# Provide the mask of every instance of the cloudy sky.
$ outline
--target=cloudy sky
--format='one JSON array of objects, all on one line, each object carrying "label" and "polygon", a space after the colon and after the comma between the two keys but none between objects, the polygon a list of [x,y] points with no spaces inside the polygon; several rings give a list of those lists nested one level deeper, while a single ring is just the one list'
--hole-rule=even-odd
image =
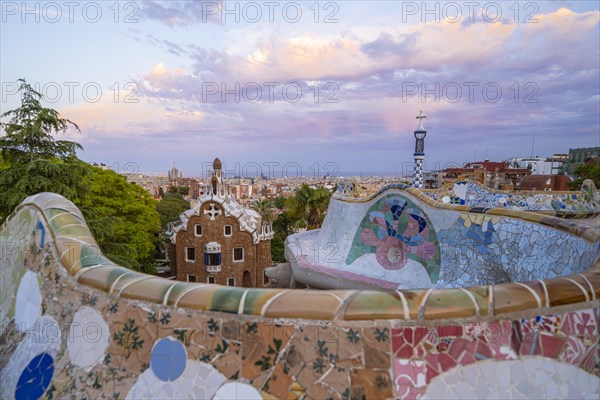
[{"label": "cloudy sky", "polygon": [[267,172],[295,162],[308,176],[318,171],[402,172],[411,166],[418,110],[427,113],[426,161],[428,169],[487,157],[497,161],[515,156],[526,156],[533,155],[547,156],[574,148],[600,145],[600,18],[597,1],[481,2],[352,1],[294,2],[279,1],[175,2],[2,2],[0,32],[1,112],[19,106],[15,80],[25,78],[45,95],[46,103],[80,125],[82,132],[67,135],[83,144],[82,159],[145,172],[162,174],[176,162],[185,175],[200,174],[208,162],[218,155],[229,170],[257,164]]}]

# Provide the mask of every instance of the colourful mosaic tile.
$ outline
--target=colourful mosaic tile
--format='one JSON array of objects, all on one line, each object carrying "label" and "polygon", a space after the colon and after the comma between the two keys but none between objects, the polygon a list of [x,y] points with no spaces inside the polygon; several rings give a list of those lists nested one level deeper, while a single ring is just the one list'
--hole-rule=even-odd
[{"label": "colourful mosaic tile", "polygon": [[[66,200],[47,194],[32,197],[3,225],[0,238],[20,245],[2,259],[0,357],[1,398],[211,398],[216,399],[331,398],[467,398],[472,397],[597,398],[600,393],[599,299],[600,263],[568,276],[548,265],[555,278],[461,288],[387,291],[233,290],[215,285],[175,283],[125,270],[98,256],[96,265],[77,245],[73,258],[68,252],[69,236],[53,241],[53,226],[44,221],[67,212],[71,224],[80,213]],[[473,254],[490,255],[503,226],[490,216],[449,219],[434,212],[429,214],[431,223],[475,227],[470,239],[483,247],[472,249]],[[575,225],[557,224],[559,232],[570,229],[573,240],[557,235],[557,247],[579,239]],[[492,237],[481,234],[485,222],[493,224]]]},{"label": "colourful mosaic tile", "polygon": [[440,202],[450,204],[459,204],[491,208],[503,208],[527,211],[562,213],[568,212],[575,213],[581,212],[595,214],[600,213],[600,198],[592,181],[584,182],[583,191],[571,192],[546,192],[542,191],[521,193],[517,192],[494,190],[483,186],[477,182],[469,181],[458,181],[449,184],[440,189],[422,191],[428,196]]}]

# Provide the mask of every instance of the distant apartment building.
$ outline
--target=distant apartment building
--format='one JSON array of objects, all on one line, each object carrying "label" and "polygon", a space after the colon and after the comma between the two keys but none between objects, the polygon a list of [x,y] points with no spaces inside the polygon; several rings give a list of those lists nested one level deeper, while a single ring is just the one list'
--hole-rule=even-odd
[{"label": "distant apartment building", "polygon": [[272,265],[270,242],[273,236],[271,223],[265,223],[257,212],[243,207],[237,202],[230,189],[223,182],[220,159],[215,159],[213,166],[213,175],[210,184],[198,191],[202,194],[193,209],[184,212],[181,217],[182,223],[176,226],[171,225],[167,233],[170,238],[169,250],[171,274],[181,281],[211,283],[230,286],[257,287],[269,286],[270,282],[263,271]]},{"label": "distant apartment building", "polygon": [[123,174],[126,178],[128,182],[137,184],[143,188],[147,191],[153,196],[158,196],[161,188],[165,191],[167,190],[170,183],[168,178],[164,176],[152,176],[141,174],[136,174],[126,173]]},{"label": "distant apartment building", "polygon": [[434,188],[432,182],[435,182],[435,186],[438,187],[449,181],[460,179],[466,179],[478,182],[493,189],[510,190],[515,190],[519,189],[520,182],[524,177],[532,174],[531,170],[527,168],[518,168],[512,167],[510,162],[506,161],[500,162],[494,162],[487,160],[479,162],[473,162],[467,163],[462,167],[455,167],[449,168],[436,172],[435,175],[429,174],[425,175],[425,183],[426,187]]},{"label": "distant apartment building", "polygon": [[200,188],[200,183],[199,181],[195,179],[191,179],[189,182],[189,196],[190,200],[196,200],[199,198]]},{"label": "distant apartment building", "polygon": [[562,170],[563,164],[568,158],[568,154],[555,154],[551,157],[540,157],[518,158],[516,157],[508,160],[511,166],[515,168],[525,168],[531,170],[532,175],[553,175],[557,174]]}]

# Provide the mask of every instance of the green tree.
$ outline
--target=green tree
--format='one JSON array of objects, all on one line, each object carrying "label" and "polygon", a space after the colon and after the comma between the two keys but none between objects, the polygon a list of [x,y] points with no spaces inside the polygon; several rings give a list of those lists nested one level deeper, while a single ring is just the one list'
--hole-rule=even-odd
[{"label": "green tree", "polygon": [[60,194],[71,200],[81,209],[92,232],[104,254],[119,264],[134,269],[152,273],[156,271],[152,258],[156,246],[160,223],[154,200],[141,187],[127,183],[124,177],[113,172],[90,166],[77,158],[76,151],[82,147],[76,142],[55,140],[53,134],[64,132],[71,126],[80,129],[74,123],[61,117],[57,111],[41,106],[42,97],[24,80],[20,80],[22,97],[21,107],[4,113],[1,118],[10,118],[9,122],[0,124],[4,133],[0,138],[0,220],[5,219],[12,210],[28,196],[41,192],[52,192]]},{"label": "green tree", "polygon": [[294,220],[290,213],[286,210],[279,213],[273,222],[273,229],[275,236],[279,236],[284,240],[292,233],[292,229],[294,224]]},{"label": "green tree", "polygon": [[96,167],[88,166],[90,172],[87,182],[89,186],[89,191],[84,198],[76,203],[83,213],[92,233],[106,256],[115,262],[126,267],[148,273],[156,273],[153,257],[159,240],[160,224],[160,217],[156,209],[156,202],[147,191],[137,185],[127,182],[126,178],[110,170],[103,170]]},{"label": "green tree", "polygon": [[285,210],[277,215],[273,222],[273,228],[274,236],[271,242],[271,251],[272,259],[276,262],[285,262],[285,256],[284,241],[292,232],[294,221],[292,217],[288,211]]},{"label": "green tree", "polygon": [[271,254],[273,262],[285,262],[285,252],[284,239],[279,236],[275,235],[271,241]]},{"label": "green tree", "polygon": [[580,165],[576,168],[574,173],[575,177],[574,181],[570,183],[571,190],[580,190],[584,180],[589,179],[593,181],[597,188],[600,188],[600,161],[596,160],[596,161],[583,164]]},{"label": "green tree", "polygon": [[284,209],[286,201],[286,198],[282,196],[279,196],[275,198],[273,202],[274,207],[275,207],[282,210],[283,209]]},{"label": "green tree", "polygon": [[189,194],[189,187],[185,186],[169,186],[168,191],[168,193],[172,194],[177,195],[185,196]]},{"label": "green tree", "polygon": [[320,227],[323,222],[330,200],[332,192],[325,188],[321,187],[314,189],[304,183],[300,188],[297,189],[294,197],[288,200],[287,206],[291,215],[295,220],[294,224],[296,228],[300,228],[315,229]]},{"label": "green tree", "polygon": [[4,137],[0,138],[0,146],[3,158],[11,162],[17,162],[21,163],[39,158],[68,160],[75,157],[76,150],[83,149],[77,142],[57,140],[52,136],[53,133],[66,132],[70,125],[79,131],[79,127],[71,121],[61,117],[56,110],[43,107],[40,102],[42,95],[37,92],[23,79],[19,79],[20,85],[19,90],[22,96],[21,107],[2,114],[0,118],[10,117],[9,122],[0,124],[5,133]]},{"label": "green tree", "polygon": [[25,164],[12,164],[0,172],[0,220],[4,220],[27,196],[42,192],[53,192],[61,195],[75,202],[83,196],[87,189],[84,183],[84,178],[87,173],[85,165],[81,161],[67,162],[56,160],[48,160],[38,159]]},{"label": "green tree", "polygon": [[164,197],[157,204],[156,208],[160,216],[161,229],[165,229],[168,223],[171,222],[178,221],[180,214],[189,209],[190,209],[190,203],[186,201],[179,195],[172,194],[166,193]]},{"label": "green tree", "polygon": [[8,162],[5,161],[2,156],[1,151],[0,154],[0,171],[1,171],[9,167],[9,166]]},{"label": "green tree", "polygon": [[266,199],[258,199],[253,201],[250,208],[258,213],[261,217],[262,221],[268,223],[272,223],[274,219],[273,204],[272,200]]},{"label": "green tree", "polygon": [[0,122],[4,134],[0,139],[0,156],[2,160],[2,168],[0,168],[0,220],[6,218],[10,212],[28,196],[39,192],[50,191],[60,194],[71,200],[78,200],[85,192],[84,178],[87,173],[85,166],[76,156],[76,150],[82,147],[76,142],[57,140],[51,135],[61,132],[65,133],[70,125],[79,130],[76,124],[60,116],[56,110],[46,108],[41,105],[41,95],[32,88],[24,79],[20,79],[21,107],[2,114],[0,118],[10,118],[8,122]]}]

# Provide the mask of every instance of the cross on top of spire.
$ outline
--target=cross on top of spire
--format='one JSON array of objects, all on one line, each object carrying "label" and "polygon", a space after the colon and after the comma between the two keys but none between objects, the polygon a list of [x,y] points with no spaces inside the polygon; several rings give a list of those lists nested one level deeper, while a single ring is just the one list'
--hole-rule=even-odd
[{"label": "cross on top of spire", "polygon": [[427,118],[426,117],[426,115],[422,112],[424,111],[419,111],[419,115],[415,118],[420,120],[419,125],[416,131],[425,131],[425,129],[423,125],[423,119]]}]

